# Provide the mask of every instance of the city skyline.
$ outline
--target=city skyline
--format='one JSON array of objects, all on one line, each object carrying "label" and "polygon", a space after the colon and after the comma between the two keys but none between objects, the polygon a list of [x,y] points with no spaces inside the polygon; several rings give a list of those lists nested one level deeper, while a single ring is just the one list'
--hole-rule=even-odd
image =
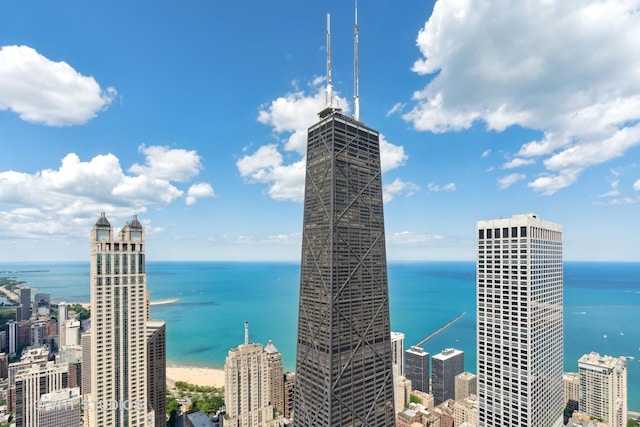
[{"label": "city skyline", "polygon": [[[273,5],[253,0],[245,3],[187,4],[114,2],[105,7],[81,2],[47,3],[34,8],[20,3],[0,4],[0,144],[0,244],[12,248],[2,261],[73,261],[86,259],[86,239],[97,212],[104,211],[117,227],[134,213],[142,213],[152,260],[300,260],[306,132],[324,103],[325,13],[332,13],[334,86],[337,99],[349,116],[353,111],[353,7],[347,2],[301,5],[291,1]],[[481,5],[456,1],[408,2],[401,8],[374,0],[359,8],[361,118],[381,132],[388,260],[474,260],[474,225],[478,218],[506,218],[515,212],[534,212],[565,225],[564,260],[640,260],[629,233],[639,212],[640,180],[640,87],[634,82],[640,59],[640,15],[631,13],[639,2],[562,4],[527,2]]]}]

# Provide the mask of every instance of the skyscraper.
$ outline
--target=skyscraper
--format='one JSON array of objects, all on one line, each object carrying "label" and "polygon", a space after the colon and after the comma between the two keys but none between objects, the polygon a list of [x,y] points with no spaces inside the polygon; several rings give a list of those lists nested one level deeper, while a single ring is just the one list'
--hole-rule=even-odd
[{"label": "skyscraper", "polygon": [[432,357],[432,393],[434,396],[435,405],[439,405],[446,400],[455,398],[455,379],[456,375],[461,374],[464,370],[464,353],[459,350],[448,348],[437,354]]},{"label": "skyscraper", "polygon": [[605,420],[612,427],[623,427],[627,425],[627,362],[624,356],[617,358],[609,356],[601,356],[597,353],[591,353],[582,356],[578,361],[580,382],[579,406],[580,411],[592,417]]},{"label": "skyscraper", "polygon": [[20,304],[17,309],[16,314],[16,319],[18,322],[24,320],[29,320],[31,316],[31,290],[28,286],[23,286],[19,288],[20,292]]},{"label": "skyscraper", "polygon": [[[269,365],[274,358],[273,350],[277,351],[271,342],[270,348],[266,349],[260,344],[249,343],[248,322],[245,322],[245,338],[244,343],[229,350],[224,366],[225,376],[225,394],[226,418],[223,425],[233,427],[274,427],[278,425],[278,421],[274,417],[274,408],[270,401],[270,375],[272,371]],[[280,366],[280,376],[284,375]]]},{"label": "skyscraper", "polygon": [[418,390],[427,393],[430,391],[430,376],[429,372],[430,362],[430,354],[420,347],[412,346],[405,352],[405,377],[411,381],[413,391],[414,390]]},{"label": "skyscraper", "polygon": [[294,422],[297,427],[316,425],[347,425],[387,426],[393,424],[393,387],[384,227],[378,133],[332,108],[322,111],[320,122],[309,129],[308,140],[298,334]]},{"label": "skyscraper", "polygon": [[[308,129],[299,311],[298,324],[294,423],[295,427],[316,426],[395,426],[393,379],[381,172],[379,133],[360,122],[358,116],[357,59],[356,55],[356,84],[354,100],[355,118],[349,117],[333,106],[331,82],[330,31],[327,24],[327,107],[319,113],[320,121]],[[355,31],[356,53],[358,32],[356,19]]]},{"label": "skyscraper", "polygon": [[166,325],[164,321],[158,320],[147,320],[146,324],[147,346],[147,389],[148,401],[154,411],[155,421],[155,426],[162,426],[166,424]]},{"label": "skyscraper", "polygon": [[153,419],[147,412],[148,405],[147,390],[147,345],[145,321],[146,296],[145,235],[143,227],[135,216],[120,229],[118,240],[114,236],[114,230],[103,212],[91,231],[91,270],[90,274],[92,323],[90,360],[91,366],[91,394],[85,397],[85,410],[88,406],[89,422],[90,427],[115,426],[140,426],[153,425]]},{"label": "skyscraper", "polygon": [[285,411],[284,396],[284,372],[281,359],[281,355],[270,339],[267,345],[264,349],[265,353],[265,361],[268,373],[268,387],[269,401],[276,412],[283,415]]},{"label": "skyscraper", "polygon": [[68,319],[69,305],[65,302],[60,302],[58,305],[58,329],[59,343],[60,347],[66,345],[66,323]]},{"label": "skyscraper", "polygon": [[35,363],[28,366],[14,367],[15,389],[15,400],[16,404],[15,408],[16,418],[15,416],[16,427],[25,427],[37,425],[38,409],[40,405],[38,403],[42,395],[68,387],[68,365],[59,365],[52,362]]},{"label": "skyscraper", "polygon": [[392,361],[394,373],[394,379],[400,376],[404,376],[404,354],[405,334],[398,332],[391,332],[392,354]]},{"label": "skyscraper", "polygon": [[557,427],[563,424],[563,319],[562,314],[563,292],[562,241],[562,225],[541,220],[536,214],[523,214],[504,219],[478,221],[477,226],[477,354],[479,426]]}]

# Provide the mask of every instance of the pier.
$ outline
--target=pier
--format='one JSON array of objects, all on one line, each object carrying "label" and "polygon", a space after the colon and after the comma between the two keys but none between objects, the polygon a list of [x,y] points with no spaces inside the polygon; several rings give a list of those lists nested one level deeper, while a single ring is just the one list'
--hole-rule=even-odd
[{"label": "pier", "polygon": [[419,347],[426,342],[432,338],[445,330],[466,315],[466,312],[463,312],[431,334],[419,342],[414,346]]}]

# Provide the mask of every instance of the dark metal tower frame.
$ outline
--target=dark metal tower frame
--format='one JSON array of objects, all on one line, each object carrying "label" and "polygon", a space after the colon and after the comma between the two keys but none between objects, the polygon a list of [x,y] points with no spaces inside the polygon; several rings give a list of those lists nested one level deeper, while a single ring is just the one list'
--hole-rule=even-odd
[{"label": "dark metal tower frame", "polygon": [[394,410],[391,343],[379,141],[379,133],[331,107],[320,113],[321,121],[308,130],[308,140],[303,233],[294,414],[294,426],[394,426]]}]

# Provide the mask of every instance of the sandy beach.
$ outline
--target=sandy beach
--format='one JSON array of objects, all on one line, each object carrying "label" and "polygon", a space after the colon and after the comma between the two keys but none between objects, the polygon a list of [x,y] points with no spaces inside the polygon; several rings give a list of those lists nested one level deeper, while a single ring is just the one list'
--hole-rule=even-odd
[{"label": "sandy beach", "polygon": [[174,388],[175,382],[180,381],[186,382],[192,384],[204,386],[224,387],[225,380],[224,371],[223,369],[219,369],[194,366],[167,366],[166,370],[167,386],[170,390]]}]

